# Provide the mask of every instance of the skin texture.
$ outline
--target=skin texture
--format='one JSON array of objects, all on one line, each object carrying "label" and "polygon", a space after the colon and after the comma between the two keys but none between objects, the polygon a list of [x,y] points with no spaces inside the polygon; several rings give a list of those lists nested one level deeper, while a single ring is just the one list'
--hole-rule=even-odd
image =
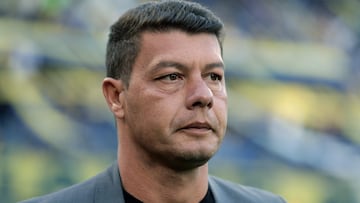
[{"label": "skin texture", "polygon": [[190,34],[177,30],[172,30],[165,32],[144,32],[141,36],[141,48],[134,64],[128,88],[121,81],[106,77],[103,83],[103,91],[108,104],[116,119],[119,140],[118,159],[121,176],[125,189],[136,197],[146,202],[198,202],[206,195],[208,173],[207,162],[218,149],[224,136],[227,122],[227,98],[224,74],[224,67],[219,44],[215,36],[208,33]]}]

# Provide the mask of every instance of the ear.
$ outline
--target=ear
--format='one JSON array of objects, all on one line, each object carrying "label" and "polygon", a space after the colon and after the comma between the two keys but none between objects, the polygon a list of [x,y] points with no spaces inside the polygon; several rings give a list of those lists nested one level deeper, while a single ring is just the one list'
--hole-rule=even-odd
[{"label": "ear", "polygon": [[125,87],[122,81],[112,78],[107,77],[103,80],[102,87],[103,93],[109,108],[113,113],[116,118],[123,118],[124,116],[124,93]]}]

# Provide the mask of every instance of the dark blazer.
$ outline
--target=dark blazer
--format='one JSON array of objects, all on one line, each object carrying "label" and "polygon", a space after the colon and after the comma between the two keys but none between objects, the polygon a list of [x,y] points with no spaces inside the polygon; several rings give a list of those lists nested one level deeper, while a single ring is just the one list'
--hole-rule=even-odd
[{"label": "dark blazer", "polygon": [[[105,171],[86,181],[61,190],[44,196],[38,197],[21,202],[22,203],[116,203],[124,203],[124,199],[122,191],[122,186],[117,163],[116,162]],[[265,191],[250,187],[244,186],[230,182],[215,177],[209,176],[209,184],[212,192],[217,203],[286,203],[281,197]]]}]

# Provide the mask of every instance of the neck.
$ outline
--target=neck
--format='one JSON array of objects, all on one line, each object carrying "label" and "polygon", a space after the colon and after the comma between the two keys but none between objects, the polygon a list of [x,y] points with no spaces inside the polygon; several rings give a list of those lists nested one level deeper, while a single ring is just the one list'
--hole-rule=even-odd
[{"label": "neck", "polygon": [[144,202],[154,202],[163,203],[172,202],[191,203],[200,202],[206,194],[208,187],[208,164],[190,170],[182,171],[176,171],[159,164],[149,162],[149,160],[144,160],[144,157],[136,150],[130,150],[135,148],[128,142],[124,140],[119,140],[122,144],[118,150],[118,162],[122,184],[126,191],[140,200]]}]

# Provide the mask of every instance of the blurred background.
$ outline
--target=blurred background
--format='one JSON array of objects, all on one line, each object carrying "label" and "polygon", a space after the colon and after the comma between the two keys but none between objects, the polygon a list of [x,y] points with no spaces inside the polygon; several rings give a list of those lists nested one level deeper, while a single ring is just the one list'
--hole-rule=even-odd
[{"label": "blurred background", "polygon": [[[210,163],[210,173],[243,184],[262,188],[283,195],[289,203],[360,203],[360,95],[360,11],[360,2],[356,0],[295,0],[291,1],[273,0],[269,1],[263,0],[199,0],[224,20],[227,34],[224,47],[229,101],[229,124],[227,134],[221,149]],[[106,106],[101,90],[101,83],[105,73],[104,55],[109,26],[127,9],[144,1],[128,0],[0,0],[0,202],[15,202],[26,198],[51,192],[86,179],[108,167],[116,158],[116,136],[113,118]]]}]

